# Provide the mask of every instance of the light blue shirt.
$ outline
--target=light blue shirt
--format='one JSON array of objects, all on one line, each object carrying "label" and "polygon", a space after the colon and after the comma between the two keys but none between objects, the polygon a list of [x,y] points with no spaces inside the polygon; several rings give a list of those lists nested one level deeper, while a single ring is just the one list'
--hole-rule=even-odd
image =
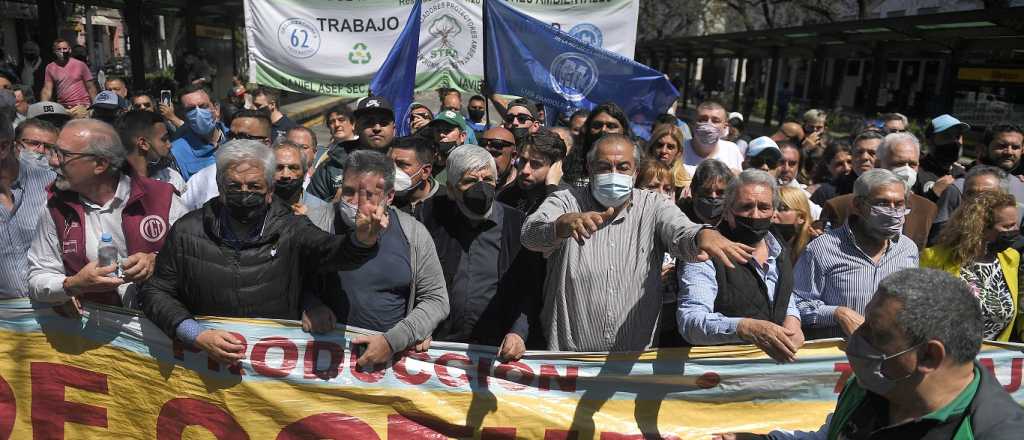
[{"label": "light blue shirt", "polygon": [[[745,343],[736,333],[736,328],[743,317],[728,317],[714,311],[714,306],[718,291],[715,267],[711,261],[695,263],[687,263],[679,276],[679,302],[677,312],[677,320],[681,335],[691,344],[705,345]],[[768,258],[763,266],[751,260],[759,276],[765,284],[769,299],[774,301],[776,288],[779,276],[778,258],[783,249],[772,234],[767,234],[764,239],[768,247]],[[800,314],[792,298],[787,306],[787,315],[799,318]]]},{"label": "light blue shirt", "polygon": [[13,199],[12,209],[0,205],[0,298],[14,298],[28,296],[28,264],[27,255],[32,242],[37,232],[37,227],[41,215],[46,208],[47,196],[46,187],[55,179],[55,173],[51,170],[19,158],[19,170],[17,179],[11,185],[10,189]]}]

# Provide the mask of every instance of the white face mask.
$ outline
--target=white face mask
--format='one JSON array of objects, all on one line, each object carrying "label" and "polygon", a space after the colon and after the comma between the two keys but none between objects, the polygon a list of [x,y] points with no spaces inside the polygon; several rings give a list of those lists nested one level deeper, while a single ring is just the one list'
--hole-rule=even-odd
[{"label": "white face mask", "polygon": [[394,189],[396,192],[400,192],[405,191],[409,189],[413,186],[412,178],[418,175],[422,172],[423,168],[421,167],[419,171],[418,171],[412,175],[409,175],[402,170],[396,166],[396,172],[395,176]]},{"label": "white face mask", "polygon": [[906,183],[907,187],[913,187],[916,182],[917,175],[917,171],[909,165],[903,165],[903,166],[890,170],[899,177]]}]

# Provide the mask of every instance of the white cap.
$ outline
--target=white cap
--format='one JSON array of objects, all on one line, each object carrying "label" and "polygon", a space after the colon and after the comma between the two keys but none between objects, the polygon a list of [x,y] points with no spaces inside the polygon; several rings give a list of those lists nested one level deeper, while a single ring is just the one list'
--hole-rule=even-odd
[{"label": "white cap", "polygon": [[752,140],[748,144],[748,148],[746,154],[747,157],[754,157],[763,153],[767,150],[774,150],[778,157],[782,156],[781,150],[775,141],[765,135]]},{"label": "white cap", "polygon": [[744,118],[742,114],[738,112],[732,112],[728,114],[727,120],[738,119],[741,121],[744,121]]}]

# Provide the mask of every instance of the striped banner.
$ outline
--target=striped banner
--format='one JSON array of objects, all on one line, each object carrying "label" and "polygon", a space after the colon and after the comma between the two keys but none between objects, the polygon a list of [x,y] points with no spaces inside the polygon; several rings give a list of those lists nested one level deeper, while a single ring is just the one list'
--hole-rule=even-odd
[{"label": "striped banner", "polygon": [[[101,438],[333,439],[564,438],[639,439],[645,434],[663,438],[706,438],[713,433],[735,431],[766,432],[776,428],[813,430],[825,419],[850,372],[839,341],[820,341],[804,346],[795,365],[778,365],[750,346],[660,350],[634,353],[587,353],[529,352],[522,361],[503,364],[495,361],[495,348],[436,342],[427,353],[408,353],[374,372],[357,369],[349,340],[367,332],[348,327],[326,335],[306,335],[295,321],[200,319],[205,326],[232,331],[246,343],[246,360],[238,367],[228,368],[209,362],[204,354],[170,340],[149,321],[121,310],[88,307],[83,318],[67,318],[52,308],[36,309],[25,299],[0,301],[0,439]],[[987,345],[980,357],[1018,401],[1024,399],[1021,389],[1022,345]]]}]

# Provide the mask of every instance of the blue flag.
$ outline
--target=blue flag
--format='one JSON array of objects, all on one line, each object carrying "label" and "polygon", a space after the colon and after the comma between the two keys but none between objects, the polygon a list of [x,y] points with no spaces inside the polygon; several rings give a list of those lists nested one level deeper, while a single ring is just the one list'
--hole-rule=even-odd
[{"label": "blue flag", "polygon": [[662,73],[612,52],[588,45],[549,25],[517,11],[502,1],[485,1],[485,39],[486,79],[496,92],[525,97],[544,104],[547,114],[571,112],[575,109],[591,109],[604,102],[615,102],[625,111],[636,134],[649,134],[650,128],[658,115],[666,112],[679,94]]},{"label": "blue flag", "polygon": [[394,111],[397,136],[406,136],[410,134],[410,127],[407,119],[410,106],[414,98],[417,60],[421,22],[421,1],[417,0],[411,12],[404,28],[395,44],[391,49],[384,63],[374,76],[370,84],[371,94],[385,97],[392,104]]}]

